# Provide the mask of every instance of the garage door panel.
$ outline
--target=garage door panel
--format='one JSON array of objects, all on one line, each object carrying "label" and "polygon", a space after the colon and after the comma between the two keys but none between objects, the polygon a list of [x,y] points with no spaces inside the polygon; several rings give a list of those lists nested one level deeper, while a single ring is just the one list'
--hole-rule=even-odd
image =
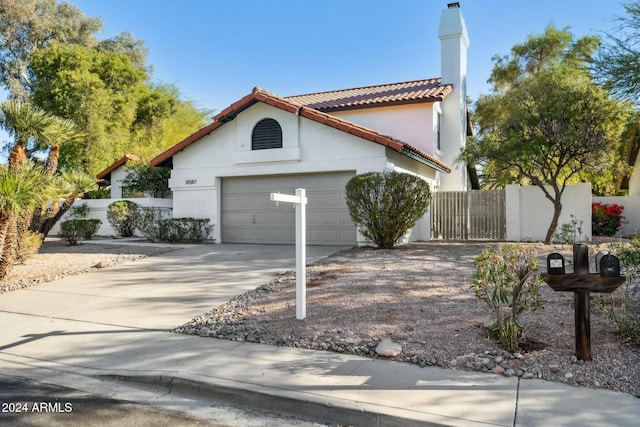
[{"label": "garage door panel", "polygon": [[270,193],[275,192],[293,194],[296,188],[305,188],[307,192],[307,243],[312,244],[355,244],[356,238],[355,228],[348,214],[345,198],[344,185],[354,175],[353,171],[344,173],[257,177],[223,178],[221,215],[222,241],[240,243],[295,243],[295,209],[289,204],[280,202],[278,206],[270,200]]}]

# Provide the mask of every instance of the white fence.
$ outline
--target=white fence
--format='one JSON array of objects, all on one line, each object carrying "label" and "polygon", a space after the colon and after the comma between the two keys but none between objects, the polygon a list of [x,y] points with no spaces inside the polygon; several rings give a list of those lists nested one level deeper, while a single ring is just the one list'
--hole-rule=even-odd
[{"label": "white fence", "polygon": [[[98,236],[116,236],[115,230],[112,228],[107,219],[107,207],[112,203],[119,200],[129,200],[143,207],[150,207],[166,209],[169,211],[171,217],[173,203],[173,199],[147,198],[137,198],[133,199],[80,199],[75,201],[73,207],[78,207],[86,204],[89,209],[88,217],[101,220],[102,223],[97,233]],[[60,223],[69,219],[70,209],[53,228],[49,235],[58,235],[60,230]]]},{"label": "white fence", "polygon": [[[506,241],[543,241],[553,215],[553,204],[544,195],[541,189],[536,186],[507,185],[505,189],[506,203]],[[564,224],[570,223],[572,219],[582,222],[582,234],[586,240],[590,241],[592,237],[591,208],[591,183],[580,183],[575,185],[568,186],[565,190],[562,197],[562,210],[558,225],[558,229]]]},{"label": "white fence", "polygon": [[593,197],[593,203],[597,202],[605,204],[615,204],[625,206],[622,213],[623,217],[621,231],[620,230],[621,235],[626,237],[631,236],[640,232],[640,196],[618,196],[614,197]]}]

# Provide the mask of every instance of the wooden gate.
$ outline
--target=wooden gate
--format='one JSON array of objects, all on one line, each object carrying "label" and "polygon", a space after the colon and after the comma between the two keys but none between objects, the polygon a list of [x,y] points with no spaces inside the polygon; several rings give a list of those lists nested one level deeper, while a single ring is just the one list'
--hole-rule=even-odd
[{"label": "wooden gate", "polygon": [[506,207],[504,190],[473,190],[466,192],[436,192],[432,194],[431,207],[432,239],[457,240],[504,240],[506,236]]}]

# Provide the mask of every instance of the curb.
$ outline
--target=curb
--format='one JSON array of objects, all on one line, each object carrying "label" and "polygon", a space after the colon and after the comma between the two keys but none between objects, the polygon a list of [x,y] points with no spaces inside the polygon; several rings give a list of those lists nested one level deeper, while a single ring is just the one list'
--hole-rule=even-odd
[{"label": "curb", "polygon": [[[423,421],[392,415],[378,413],[362,408],[360,409],[343,405],[337,405],[326,400],[324,402],[307,399],[302,399],[243,388],[225,385],[209,383],[180,377],[163,375],[129,375],[108,374],[94,376],[103,380],[148,386],[166,389],[169,394],[178,394],[218,401],[227,404],[272,412],[317,422],[348,426],[429,427],[439,427],[450,426],[450,423]],[[289,390],[278,390],[284,392]]]}]

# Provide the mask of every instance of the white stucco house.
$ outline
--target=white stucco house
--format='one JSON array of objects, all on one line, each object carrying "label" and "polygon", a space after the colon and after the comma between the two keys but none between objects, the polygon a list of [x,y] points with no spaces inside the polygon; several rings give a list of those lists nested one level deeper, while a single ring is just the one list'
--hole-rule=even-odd
[{"label": "white stucco house", "polygon": [[[466,165],[454,161],[465,143],[468,127],[466,103],[466,62],[469,40],[459,4],[451,3],[442,13],[439,32],[441,43],[441,77],[285,97],[257,88],[216,115],[213,122],[150,161],[152,166],[163,166],[172,168],[170,184],[173,194],[173,216],[208,218],[215,225],[213,238],[218,242],[241,243],[292,243],[294,239],[294,209],[289,205],[270,202],[270,192],[293,193],[296,188],[305,188],[307,192],[307,244],[356,244],[361,238],[350,218],[346,204],[344,186],[352,176],[367,172],[397,170],[419,175],[430,183],[432,191],[466,190],[470,184]],[[425,240],[431,238],[428,213],[412,230],[411,240]]]},{"label": "white stucco house", "polygon": [[128,173],[127,166],[131,163],[136,163],[140,161],[140,157],[133,154],[125,154],[124,156],[102,171],[96,176],[99,182],[110,185],[110,193],[112,199],[119,199],[123,197],[123,193],[122,182],[126,177]]}]

